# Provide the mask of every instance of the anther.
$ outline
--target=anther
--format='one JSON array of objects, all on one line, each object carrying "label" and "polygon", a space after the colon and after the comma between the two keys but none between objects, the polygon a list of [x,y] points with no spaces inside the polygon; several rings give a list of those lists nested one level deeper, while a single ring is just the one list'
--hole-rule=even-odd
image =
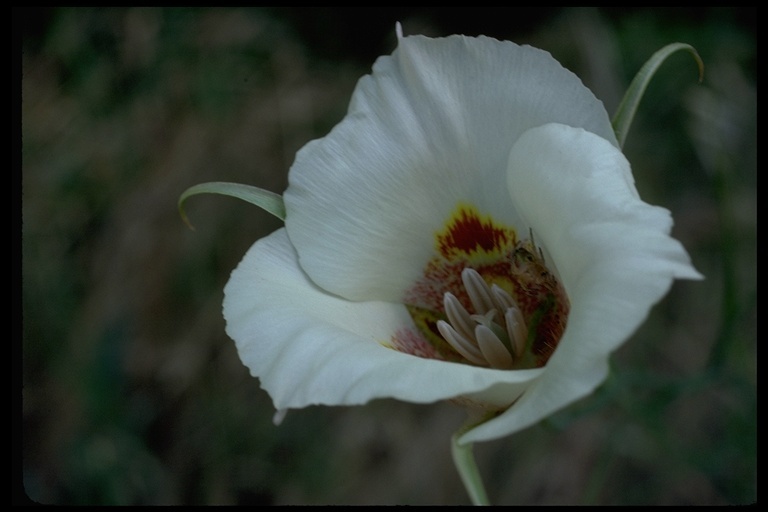
[{"label": "anther", "polygon": [[471,302],[474,307],[476,312],[482,314],[487,311],[496,307],[489,288],[480,274],[473,269],[467,267],[462,272],[462,281],[466,289]]},{"label": "anther", "polygon": [[524,322],[521,311],[516,307],[510,307],[505,314],[505,321],[508,335],[510,339],[510,343],[516,357],[520,357],[524,351],[528,335],[528,330]]},{"label": "anther", "polygon": [[477,346],[457,332],[454,328],[445,321],[439,320],[437,323],[437,328],[445,340],[458,352],[469,361],[479,365],[488,365],[482,354]]},{"label": "anther", "polygon": [[479,348],[486,360],[492,368],[503,369],[508,369],[512,367],[513,359],[510,353],[500,340],[491,329],[484,325],[478,325],[475,330],[475,335]]},{"label": "anther", "polygon": [[449,322],[453,327],[456,330],[465,337],[471,339],[473,335],[475,323],[472,321],[471,316],[464,308],[456,297],[449,292],[445,292],[443,301],[445,312]]},{"label": "anther", "polygon": [[447,321],[441,320],[437,322],[438,330],[448,344],[471,363],[501,369],[512,368],[515,360],[521,358],[525,349],[528,333],[521,311],[510,294],[497,285],[489,286],[478,272],[470,268],[465,268],[462,272],[461,278],[475,313],[469,313],[456,296],[449,292],[444,293],[443,303]]}]

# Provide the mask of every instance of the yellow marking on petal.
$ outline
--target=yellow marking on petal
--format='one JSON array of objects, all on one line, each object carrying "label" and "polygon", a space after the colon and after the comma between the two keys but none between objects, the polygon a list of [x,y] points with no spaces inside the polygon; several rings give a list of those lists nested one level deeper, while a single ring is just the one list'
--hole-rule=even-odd
[{"label": "yellow marking on petal", "polygon": [[439,332],[437,325],[437,320],[446,320],[445,315],[431,310],[408,305],[406,307],[419,331],[426,340],[444,359],[451,360],[457,360],[455,353],[448,343]]}]

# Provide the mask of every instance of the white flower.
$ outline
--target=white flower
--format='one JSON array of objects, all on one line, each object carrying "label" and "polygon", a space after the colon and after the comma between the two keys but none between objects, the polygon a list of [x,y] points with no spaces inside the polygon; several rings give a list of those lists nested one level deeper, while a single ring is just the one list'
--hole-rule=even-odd
[{"label": "white flower", "polygon": [[224,308],[228,334],[235,340],[241,358],[281,410],[317,404],[354,405],[385,397],[420,403],[448,400],[499,412],[497,416],[463,435],[461,443],[494,439],[522,429],[592,391],[607,375],[608,355],[633,333],[676,278],[699,278],[682,246],[668,235],[673,224],[668,211],[644,203],[638,196],[628,162],[620,151],[604,106],[580,81],[544,51],[487,38],[401,36],[394,54],[377,59],[372,74],[361,79],[353,95],[347,116],[325,138],[310,142],[297,155],[285,194],[286,227],[253,244],[226,286]]}]

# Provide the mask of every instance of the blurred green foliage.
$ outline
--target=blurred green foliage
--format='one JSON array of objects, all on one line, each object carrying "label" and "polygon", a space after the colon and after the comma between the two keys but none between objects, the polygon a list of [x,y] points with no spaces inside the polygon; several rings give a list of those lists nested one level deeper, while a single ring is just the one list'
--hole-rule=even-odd
[{"label": "blurred green foliage", "polygon": [[449,436],[461,424],[462,412],[447,404],[420,406],[381,401],[354,409],[313,408],[290,413],[279,429],[272,424],[272,402],[241,364],[220,315],[222,288],[250,243],[279,227],[278,221],[246,204],[215,197],[191,201],[187,210],[197,230],[190,233],[178,217],[175,200],[186,187],[205,181],[238,181],[282,192],[294,153],[310,139],[322,136],[343,117],[355,81],[369,70],[375,57],[395,48],[394,21],[402,21],[406,33],[488,35],[542,47],[581,77],[612,113],[634,73],[654,51],[676,40],[694,45],[707,65],[704,84],[696,84],[696,65],[684,54],[669,60],[647,92],[625,147],[644,200],[670,208],[677,223],[673,234],[683,242],[706,281],[677,283],[636,335],[614,356],[612,377],[597,393],[525,432],[475,448],[493,504],[744,504],[756,501],[756,17],[755,8],[696,8],[518,9],[254,9],[98,8],[14,10],[14,22],[22,28],[22,305],[23,493],[36,502],[56,504],[440,504],[468,502],[449,459]]}]

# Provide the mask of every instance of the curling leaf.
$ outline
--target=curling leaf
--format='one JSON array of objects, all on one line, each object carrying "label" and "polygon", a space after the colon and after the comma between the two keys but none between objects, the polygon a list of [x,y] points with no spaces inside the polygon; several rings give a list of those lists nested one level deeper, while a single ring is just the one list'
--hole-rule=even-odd
[{"label": "curling leaf", "polygon": [[178,203],[179,213],[186,224],[192,229],[194,229],[189,220],[184,209],[184,204],[187,199],[192,196],[205,193],[225,195],[243,200],[261,208],[282,220],[285,220],[286,215],[284,203],[282,198],[279,194],[256,187],[247,185],[224,182],[210,182],[193,186],[184,191],[180,197]]},{"label": "curling leaf", "polygon": [[650,81],[663,62],[672,54],[683,49],[692,54],[699,67],[699,82],[703,81],[704,65],[702,59],[693,47],[684,43],[672,43],[657,51],[642,67],[632,81],[614,116],[612,123],[619,144],[622,148],[639,104]]}]

